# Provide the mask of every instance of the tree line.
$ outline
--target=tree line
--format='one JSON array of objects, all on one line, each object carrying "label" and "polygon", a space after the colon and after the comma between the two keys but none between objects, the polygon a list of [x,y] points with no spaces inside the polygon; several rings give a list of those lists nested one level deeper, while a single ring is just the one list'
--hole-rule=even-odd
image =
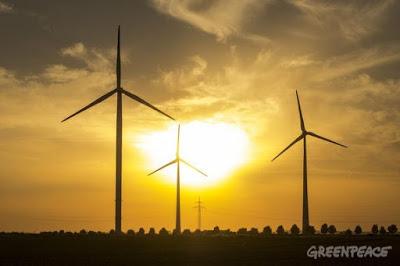
[{"label": "tree line", "polygon": [[[329,225],[325,223],[321,226],[319,231],[316,230],[314,226],[309,226],[306,232],[301,232],[300,228],[295,224],[292,225],[289,230],[286,230],[283,225],[279,225],[274,231],[270,226],[265,226],[261,232],[256,228],[246,229],[248,228],[241,228],[236,231],[232,231],[228,229],[221,230],[217,225],[211,230],[199,230],[191,231],[187,228],[179,235],[183,236],[255,236],[290,235],[294,236],[299,235],[344,235],[348,236],[365,234],[370,235],[387,235],[385,234],[393,235],[397,233],[398,229],[396,225],[392,224],[387,227],[381,226],[380,227],[376,224],[373,225],[370,230],[364,231],[360,225],[357,225],[354,230],[348,229],[344,231],[338,232],[335,225]],[[0,236],[21,235],[57,236],[61,237],[86,236],[112,236],[116,235],[114,230],[110,230],[109,232],[93,231],[87,231],[83,229],[78,232],[71,232],[62,230],[58,231],[42,232],[35,234],[11,232],[0,232]],[[158,232],[153,228],[151,228],[146,232],[144,228],[140,228],[136,233],[132,228],[121,234],[128,237],[138,236],[136,237],[168,236],[174,236],[178,235],[175,231],[169,231],[165,228],[161,228]]]}]

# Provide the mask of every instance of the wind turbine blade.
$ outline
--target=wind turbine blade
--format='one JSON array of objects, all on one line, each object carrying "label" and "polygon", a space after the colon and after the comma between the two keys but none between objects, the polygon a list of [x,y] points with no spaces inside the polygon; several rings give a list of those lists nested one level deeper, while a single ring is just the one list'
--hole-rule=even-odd
[{"label": "wind turbine blade", "polygon": [[347,148],[347,146],[334,141],[329,139],[316,134],[312,132],[307,132],[307,134],[312,136],[326,141],[340,146],[346,148]]},{"label": "wind turbine blade", "polygon": [[177,159],[174,159],[174,160],[166,164],[154,171],[148,174],[148,176],[149,176],[159,171],[160,170],[162,170],[164,168],[168,167],[168,166],[173,164],[177,162]]},{"label": "wind turbine blade", "polygon": [[196,171],[205,176],[207,176],[207,174],[206,174],[192,165],[190,164],[186,161],[180,158],[179,160]]},{"label": "wind turbine blade", "polygon": [[100,97],[88,105],[84,107],[78,111],[73,114],[69,116],[60,122],[63,122],[86,110],[99,103],[105,100],[114,94],[117,90],[115,89],[111,91]]},{"label": "wind turbine blade", "polygon": [[120,24],[118,27],[118,32],[117,49],[116,67],[116,72],[117,88],[120,88],[121,86],[121,68],[120,51]]},{"label": "wind turbine blade", "polygon": [[276,159],[287,150],[297,142],[303,138],[305,136],[301,135],[298,137],[283,150],[276,156],[270,161],[274,161]]},{"label": "wind turbine blade", "polygon": [[305,131],[304,119],[303,118],[301,107],[299,98],[297,90],[296,91],[296,95],[298,106],[299,113],[300,117],[300,122],[301,130],[304,131]]},{"label": "wind turbine blade", "polygon": [[175,120],[174,118],[163,112],[146,101],[135,95],[125,90],[122,90],[122,91],[125,95],[138,102],[143,104],[156,111],[173,120]]},{"label": "wind turbine blade", "polygon": [[179,158],[180,150],[180,123],[178,126],[177,141],[176,155],[178,159]]}]

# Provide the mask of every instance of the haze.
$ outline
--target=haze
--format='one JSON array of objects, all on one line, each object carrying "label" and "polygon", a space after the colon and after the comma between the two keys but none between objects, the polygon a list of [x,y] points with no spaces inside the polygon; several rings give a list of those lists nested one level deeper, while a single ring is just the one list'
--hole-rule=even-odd
[{"label": "haze", "polygon": [[[358,224],[369,227],[374,223],[386,225],[400,222],[399,198],[400,156],[400,76],[399,3],[395,1],[255,1],[233,1],[227,6],[225,1],[169,0],[80,3],[73,1],[0,1],[0,220],[0,231],[81,230],[108,230],[113,228],[114,215],[115,149],[115,97],[110,99],[65,124],[59,123],[62,118],[115,87],[114,71],[116,28],[121,23],[123,78],[124,86],[180,120],[185,139],[185,125],[202,124],[205,134],[191,134],[190,139],[204,145],[194,145],[204,156],[193,150],[192,159],[202,166],[210,167],[205,150],[220,152],[218,145],[205,146],[210,135],[208,128],[226,126],[227,136],[240,132],[244,145],[234,152],[245,157],[229,157],[237,162],[220,173],[221,181],[205,185],[184,184],[182,188],[182,228],[196,228],[195,202],[200,195],[205,207],[202,227],[239,228],[301,224],[302,166],[301,145],[297,145],[272,164],[271,159],[299,134],[299,127],[295,90],[299,90],[307,128],[350,146],[346,151],[316,140],[309,140],[309,186],[310,224],[318,226],[326,221],[341,230]],[[173,229],[175,216],[175,183],[166,181],[167,174],[147,177],[147,173],[173,155],[175,138],[171,138],[161,155],[148,155],[158,141],[151,136],[171,131],[174,124],[140,105],[124,99],[123,230],[154,227]]]}]

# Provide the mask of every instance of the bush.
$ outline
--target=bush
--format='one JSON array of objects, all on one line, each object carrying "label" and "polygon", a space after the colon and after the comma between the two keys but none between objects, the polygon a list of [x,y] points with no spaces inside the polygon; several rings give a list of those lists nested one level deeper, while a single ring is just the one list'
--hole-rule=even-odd
[{"label": "bush", "polygon": [[360,235],[362,233],[362,229],[360,225],[357,225],[355,228],[354,232],[356,233],[354,234]]},{"label": "bush", "polygon": [[213,230],[213,233],[216,234],[220,233],[220,230],[218,226],[215,226]]},{"label": "bush", "polygon": [[190,236],[191,234],[190,230],[189,229],[185,229],[184,231],[183,229],[182,235],[185,236]]},{"label": "bush", "polygon": [[283,235],[285,232],[284,227],[281,225],[279,225],[276,231],[277,234],[279,235]]},{"label": "bush", "polygon": [[156,235],[155,230],[153,227],[149,229],[148,235],[151,236],[155,236]]},{"label": "bush", "polygon": [[145,231],[144,228],[141,227],[138,232],[137,235],[140,236],[144,236],[145,235]]},{"label": "bush", "polygon": [[393,225],[388,226],[388,231],[390,234],[394,234],[397,233],[398,230],[396,225],[395,224],[391,224]]},{"label": "bush", "polygon": [[247,233],[247,228],[240,228],[237,232],[238,235],[246,235]]},{"label": "bush", "polygon": [[343,233],[347,236],[351,236],[352,234],[352,233],[351,229],[348,229]]},{"label": "bush", "polygon": [[385,235],[386,234],[386,230],[384,226],[381,226],[379,232],[381,235]]},{"label": "bush", "polygon": [[324,234],[328,233],[328,225],[325,223],[321,226],[321,230],[320,230],[322,234]]},{"label": "bush", "polygon": [[263,230],[263,234],[266,235],[271,235],[272,234],[272,230],[270,226],[265,226]]},{"label": "bush", "polygon": [[314,226],[308,225],[310,226],[306,227],[303,233],[303,234],[314,235],[316,231]]},{"label": "bush", "polygon": [[335,234],[336,232],[337,231],[335,226],[334,225],[330,225],[328,228],[328,233],[331,234]]},{"label": "bush", "polygon": [[258,234],[258,229],[253,227],[253,228],[250,229],[249,234],[253,236],[257,236]]},{"label": "bush", "polygon": [[135,234],[134,230],[130,229],[127,231],[127,235],[130,236],[134,236]]},{"label": "bush", "polygon": [[199,236],[201,235],[201,230],[200,229],[196,229],[194,232],[194,235]]},{"label": "bush", "polygon": [[291,234],[293,235],[297,235],[301,232],[300,231],[299,227],[295,224],[293,224],[290,230]]},{"label": "bush", "polygon": [[371,233],[376,235],[377,233],[378,235],[378,225],[376,224],[374,224],[371,229]]},{"label": "bush", "polygon": [[160,229],[159,234],[161,236],[168,236],[169,234],[167,230],[163,227],[163,228]]},{"label": "bush", "polygon": [[172,233],[173,236],[178,236],[182,233],[180,232],[176,229],[174,229]]}]

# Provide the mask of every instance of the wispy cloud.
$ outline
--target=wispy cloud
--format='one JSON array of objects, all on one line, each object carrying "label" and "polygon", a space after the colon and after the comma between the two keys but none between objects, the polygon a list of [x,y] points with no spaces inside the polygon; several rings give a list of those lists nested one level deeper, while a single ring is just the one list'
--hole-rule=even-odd
[{"label": "wispy cloud", "polygon": [[376,31],[379,27],[379,23],[383,18],[384,12],[393,4],[394,0],[372,1],[360,1],[362,2],[349,1],[339,2],[302,0],[300,1],[292,1],[291,3],[303,12],[307,20],[324,30],[333,30],[337,29],[346,39],[353,41],[358,40]]},{"label": "wispy cloud", "polygon": [[153,6],[160,12],[168,15],[185,22],[205,32],[215,35],[218,41],[226,41],[229,37],[234,36],[240,37],[257,42],[269,43],[269,39],[265,37],[247,32],[244,30],[244,26],[249,18],[259,9],[269,1],[248,0],[238,1],[230,1],[228,5],[226,1],[180,0],[152,0]]}]

